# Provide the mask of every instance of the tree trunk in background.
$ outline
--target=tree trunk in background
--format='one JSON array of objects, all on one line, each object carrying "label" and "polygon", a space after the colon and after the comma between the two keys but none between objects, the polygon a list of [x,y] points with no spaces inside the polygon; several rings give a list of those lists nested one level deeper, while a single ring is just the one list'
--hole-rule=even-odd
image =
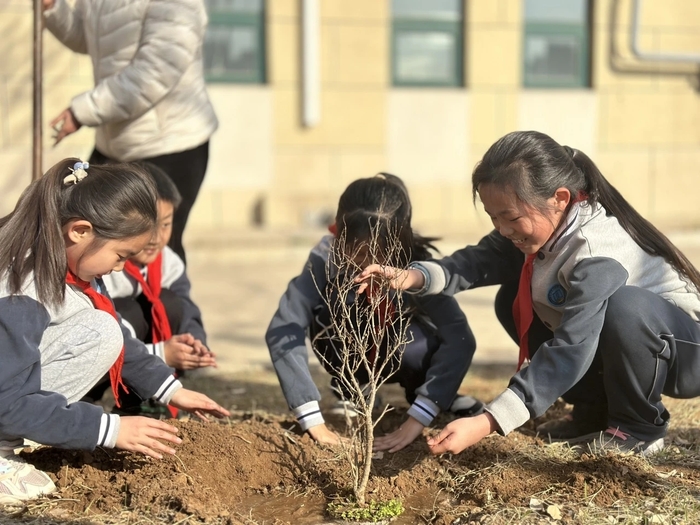
[{"label": "tree trunk in background", "polygon": [[43,24],[42,15],[42,0],[33,0],[33,138],[32,145],[33,149],[32,154],[32,181],[41,177],[43,172],[42,165],[42,148],[43,144],[42,123],[42,70],[43,66],[42,59],[42,52],[43,48],[42,37]]}]

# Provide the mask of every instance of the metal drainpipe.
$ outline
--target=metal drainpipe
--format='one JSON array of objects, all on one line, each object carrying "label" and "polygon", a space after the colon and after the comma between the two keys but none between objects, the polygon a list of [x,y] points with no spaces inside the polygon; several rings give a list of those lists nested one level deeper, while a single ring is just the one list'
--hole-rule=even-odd
[{"label": "metal drainpipe", "polygon": [[631,36],[631,49],[634,56],[643,61],[664,62],[687,63],[700,63],[700,54],[678,53],[651,53],[640,50],[638,41],[639,37],[640,21],[640,16],[643,0],[635,0],[633,6],[633,24]]},{"label": "metal drainpipe", "polygon": [[302,0],[302,47],[301,51],[302,81],[302,122],[305,127],[313,127],[319,123],[320,117],[320,23],[319,0]]}]

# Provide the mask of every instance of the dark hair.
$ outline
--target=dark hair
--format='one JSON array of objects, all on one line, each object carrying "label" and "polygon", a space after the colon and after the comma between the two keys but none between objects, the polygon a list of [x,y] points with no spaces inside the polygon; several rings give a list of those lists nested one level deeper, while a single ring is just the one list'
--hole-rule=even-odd
[{"label": "dark hair", "polygon": [[173,205],[173,208],[176,210],[182,202],[182,197],[177,187],[168,174],[158,166],[150,162],[144,161],[136,163],[152,177],[155,183],[157,192],[158,199],[165,201]]},{"label": "dark hair", "polygon": [[17,294],[32,271],[39,301],[52,306],[58,306],[64,299],[67,267],[66,248],[62,227],[71,220],[84,219],[91,223],[98,242],[113,239],[123,239],[140,235],[153,230],[157,217],[155,184],[150,176],[135,164],[113,164],[89,166],[86,177],[76,183],[64,183],[78,159],[69,157],[50,168],[43,177],[31,183],[24,191],[12,212],[0,220],[0,279],[7,279],[10,293]]},{"label": "dark hair", "polygon": [[397,235],[401,246],[400,260],[385,262],[393,266],[403,267],[413,260],[425,260],[431,258],[429,250],[434,248],[432,244],[436,239],[423,237],[414,232],[411,226],[412,208],[407,188],[401,179],[395,175],[387,173],[380,173],[372,177],[355,180],[346,189],[340,197],[336,217],[336,222],[339,238],[344,237],[350,243],[366,242],[375,234],[381,239],[386,239],[388,235]]},{"label": "dark hair", "polygon": [[680,250],[663,234],[647,220],[640,215],[608,181],[589,157],[579,150],[561,145],[545,134],[534,131],[519,131],[507,134],[491,146],[474,170],[472,177],[472,193],[475,201],[480,184],[491,184],[504,188],[511,188],[520,201],[542,212],[546,210],[546,201],[561,187],[568,189],[573,200],[585,200],[591,205],[598,203],[614,216],[637,244],[647,253],[662,257],[687,279],[700,289],[700,273]]}]

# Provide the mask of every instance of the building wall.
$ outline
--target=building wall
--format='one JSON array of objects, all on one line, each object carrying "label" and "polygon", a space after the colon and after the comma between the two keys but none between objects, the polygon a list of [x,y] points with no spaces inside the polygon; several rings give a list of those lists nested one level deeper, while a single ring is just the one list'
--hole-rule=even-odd
[{"label": "building wall", "polygon": [[[210,93],[222,125],[212,140],[209,172],[191,219],[192,230],[264,224],[274,228],[294,228],[318,224],[332,214],[338,197],[349,181],[381,171],[395,172],[407,181],[414,203],[416,225],[426,234],[482,234],[490,225],[482,211],[471,203],[469,180],[472,168],[495,139],[515,129],[536,129],[551,134],[557,141],[585,151],[640,212],[663,228],[696,227],[700,222],[700,208],[695,205],[696,171],[700,163],[700,103],[698,65],[640,61],[632,55],[629,44],[632,0],[594,0],[592,89],[566,90],[522,89],[522,0],[465,0],[465,87],[448,89],[392,88],[390,77],[390,0],[320,0],[321,94],[319,125],[308,129],[301,125],[300,0],[267,0],[267,85],[210,85]],[[31,177],[31,12],[27,0],[5,0],[0,3],[0,53],[0,164],[0,213],[8,212]],[[645,1],[639,42],[645,51],[700,53],[700,3],[683,0]],[[73,95],[91,87],[90,59],[65,50],[45,32],[44,122],[66,107]],[[47,129],[44,136],[46,168],[64,155],[89,156],[93,141],[91,130],[82,130],[54,149]]]}]

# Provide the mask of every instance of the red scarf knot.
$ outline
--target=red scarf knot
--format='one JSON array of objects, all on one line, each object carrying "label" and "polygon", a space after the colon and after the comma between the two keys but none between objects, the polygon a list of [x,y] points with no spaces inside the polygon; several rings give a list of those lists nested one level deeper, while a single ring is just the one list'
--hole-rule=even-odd
[{"label": "red scarf knot", "polygon": [[144,278],[139,268],[131,261],[126,262],[124,268],[124,272],[135,279],[142,286],[142,293],[151,304],[152,322],[152,343],[156,343],[169,340],[172,336],[171,327],[167,316],[167,312],[160,298],[161,291],[162,271],[162,252],[160,252],[154,261],[147,265],[147,279]]}]

